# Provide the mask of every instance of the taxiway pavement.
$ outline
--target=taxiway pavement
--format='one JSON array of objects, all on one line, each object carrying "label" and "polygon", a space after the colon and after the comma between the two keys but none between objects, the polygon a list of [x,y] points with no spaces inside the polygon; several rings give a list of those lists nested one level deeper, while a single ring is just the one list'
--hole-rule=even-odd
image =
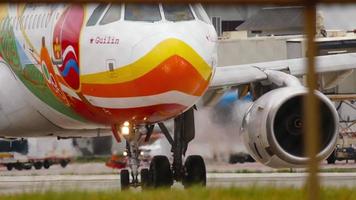
[{"label": "taxiway pavement", "polygon": [[[103,175],[47,175],[25,176],[0,176],[0,193],[42,192],[51,190],[55,191],[74,190],[88,190],[95,191],[116,190],[120,190],[120,184],[119,175],[113,174],[107,174]],[[241,173],[208,173],[207,178],[207,183],[208,187],[245,187],[249,186],[290,187],[302,187],[306,179],[307,175],[306,173],[249,173],[245,174]],[[356,187],[356,173],[321,173],[320,176],[322,185],[326,186],[341,187]],[[181,184],[175,184],[174,187],[178,188],[182,188]]]}]

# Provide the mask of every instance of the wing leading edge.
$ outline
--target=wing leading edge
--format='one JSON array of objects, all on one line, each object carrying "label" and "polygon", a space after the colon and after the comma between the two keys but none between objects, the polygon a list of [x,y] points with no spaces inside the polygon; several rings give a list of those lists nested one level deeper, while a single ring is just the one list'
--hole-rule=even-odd
[{"label": "wing leading edge", "polygon": [[[264,70],[271,70],[284,71],[294,76],[298,76],[306,74],[307,71],[306,66],[306,58],[296,58],[298,59],[277,60],[279,61],[264,62],[249,64],[218,67],[215,72],[215,75],[212,81],[210,88],[214,89],[227,87],[230,86],[235,86],[248,83],[265,80],[267,76]],[[347,70],[351,70],[356,68],[356,53],[351,53],[347,54],[340,54],[334,55],[320,56],[316,57],[316,70],[318,73],[340,71]]]}]

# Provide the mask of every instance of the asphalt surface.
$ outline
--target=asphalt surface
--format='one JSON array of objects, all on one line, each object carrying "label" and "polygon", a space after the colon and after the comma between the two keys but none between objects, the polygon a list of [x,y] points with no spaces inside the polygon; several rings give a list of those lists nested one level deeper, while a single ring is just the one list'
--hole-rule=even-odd
[{"label": "asphalt surface", "polygon": [[[37,192],[44,192],[50,190],[58,191],[75,190],[105,191],[120,190],[120,184],[119,175],[62,175],[28,176],[0,176],[0,194],[8,193]],[[236,187],[259,186],[292,187],[303,187],[307,174],[305,173],[249,173],[245,174],[239,173],[209,173],[207,176],[207,183],[208,187]],[[325,186],[346,187],[356,187],[356,173],[322,173],[320,175],[322,184]],[[176,184],[172,187],[179,188],[183,188],[181,184]]]},{"label": "asphalt surface", "polygon": [[[0,194],[31,192],[43,192],[51,190],[58,191],[78,190],[97,191],[120,190],[120,183],[119,170],[105,167],[104,163],[89,163],[81,164],[75,163],[69,165],[64,169],[59,166],[53,166],[48,170],[43,169],[37,170],[7,171],[5,168],[0,168]],[[208,187],[236,187],[259,186],[292,187],[303,187],[307,174],[297,170],[292,173],[279,173],[282,172],[264,166],[258,163],[246,163],[241,165],[217,164],[211,163],[207,165],[208,174],[207,175],[207,183]],[[356,188],[356,172],[354,173],[321,173],[320,176],[322,185],[336,187],[349,187]],[[321,169],[345,169],[349,170],[355,168],[356,166],[353,162],[348,164],[344,163],[338,163],[335,165],[322,165]],[[173,188],[183,188],[182,184],[175,184]]]}]

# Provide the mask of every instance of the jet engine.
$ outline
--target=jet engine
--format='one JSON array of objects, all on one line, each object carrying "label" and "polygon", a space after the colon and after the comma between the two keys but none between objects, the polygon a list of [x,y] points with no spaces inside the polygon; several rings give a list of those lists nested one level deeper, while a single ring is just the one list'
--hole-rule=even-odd
[{"label": "jet engine", "polygon": [[[308,159],[304,151],[304,139],[305,135],[303,126],[304,126],[303,118],[304,112],[303,103],[308,90],[301,86],[294,86],[292,87],[283,87],[275,89],[263,95],[250,106],[245,115],[242,123],[241,132],[246,146],[253,158],[262,163],[268,166],[276,168],[285,167],[304,167],[307,163]],[[333,151],[336,143],[338,116],[335,108],[332,102],[324,95],[317,91],[315,92],[320,104],[320,148],[317,157],[321,160],[327,158]]]}]

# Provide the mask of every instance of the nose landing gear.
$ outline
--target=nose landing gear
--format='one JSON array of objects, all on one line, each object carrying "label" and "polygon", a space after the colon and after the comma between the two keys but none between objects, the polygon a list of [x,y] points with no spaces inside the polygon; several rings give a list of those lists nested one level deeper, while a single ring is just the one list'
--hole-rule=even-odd
[{"label": "nose landing gear", "polygon": [[184,187],[189,187],[194,185],[205,186],[206,184],[206,170],[204,161],[202,157],[197,155],[189,156],[186,159],[183,166],[183,159],[186,153],[189,143],[195,136],[194,114],[194,110],[191,109],[179,116],[174,121],[174,130],[173,139],[166,126],[162,123],[158,123],[159,127],[166,138],[171,145],[171,151],[173,155],[173,161],[171,166],[169,159],[165,156],[157,155],[159,156],[154,156],[149,165],[149,169],[143,168],[140,173],[140,183],[139,180],[139,170],[140,166],[139,151],[139,141],[142,135],[146,134],[145,140],[148,141],[153,131],[153,126],[146,126],[146,133],[142,133],[141,128],[134,128],[131,135],[126,137],[129,162],[129,166],[131,173],[132,181],[130,181],[129,171],[126,169],[121,171],[121,185],[122,189],[126,189],[130,186],[136,187],[140,186],[144,189],[148,188],[171,187],[175,181],[183,183]]}]

